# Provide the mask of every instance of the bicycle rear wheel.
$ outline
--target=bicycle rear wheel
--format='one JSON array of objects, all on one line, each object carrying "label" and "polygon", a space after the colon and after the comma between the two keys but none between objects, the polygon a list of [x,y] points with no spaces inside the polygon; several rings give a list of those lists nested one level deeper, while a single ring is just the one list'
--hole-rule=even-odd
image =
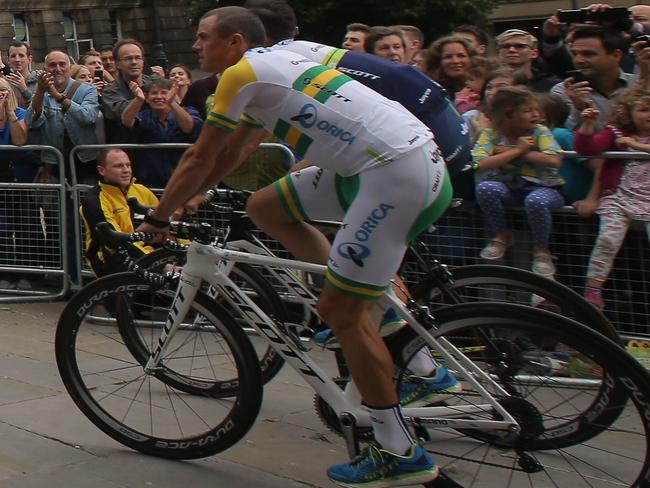
[{"label": "bicycle rear wheel", "polygon": [[470,302],[502,302],[529,305],[534,301],[543,309],[547,309],[573,319],[618,342],[620,338],[616,330],[607,318],[580,295],[571,289],[555,281],[522,269],[505,266],[491,265],[468,265],[452,269],[453,283],[443,283],[433,274],[426,275],[412,290],[413,298],[433,310],[441,306]]},{"label": "bicycle rear wheel", "polygon": [[[283,304],[275,291],[259,272],[250,266],[236,262],[229,275],[230,279],[234,281],[240,289],[246,293],[268,316],[273,317],[282,323],[285,319],[286,312]],[[278,374],[285,362],[278,353],[261,338],[257,337],[242,317],[238,316],[226,301],[217,297],[216,301],[228,311],[232,319],[239,323],[246,331],[257,352],[264,384],[270,381]],[[144,256],[136,262],[138,266],[156,272],[161,272],[166,264],[181,266],[185,263],[185,252],[162,248]]]},{"label": "bicycle rear wheel", "polygon": [[[253,425],[262,401],[262,380],[254,349],[241,327],[234,323],[223,309],[201,293],[197,296],[182,326],[172,338],[158,369],[150,374],[144,373],[142,356],[134,360],[133,348],[156,344],[162,330],[159,317],[149,315],[162,295],[167,301],[169,290],[142,280],[133,273],[121,273],[100,279],[83,288],[66,306],[58,323],[55,342],[57,363],[64,385],[79,408],[97,427],[122,444],[151,455],[179,459],[199,458],[215,454],[235,444]],[[152,340],[133,343],[127,328],[136,329]]]},{"label": "bicycle rear wheel", "polygon": [[[432,335],[445,339],[462,351],[511,394],[498,397],[499,401],[520,424],[521,433],[469,429],[455,430],[444,428],[443,423],[415,417],[420,428],[426,427],[437,462],[463,486],[492,486],[498,478],[500,486],[612,487],[616,486],[647,487],[650,464],[650,416],[647,411],[650,400],[650,378],[642,367],[613,342],[572,320],[547,312],[517,305],[472,303],[440,308],[434,312],[440,328],[431,331]],[[447,398],[443,403],[459,412],[459,418],[484,419],[498,418],[493,408],[479,407],[485,403],[468,381],[466,372],[454,370],[464,390]],[[398,351],[417,351],[423,340],[409,328],[403,328],[389,343],[398,367],[404,369],[411,356]],[[470,415],[461,413],[461,407],[470,405],[478,409]],[[496,391],[491,382],[480,382],[494,395]]]}]

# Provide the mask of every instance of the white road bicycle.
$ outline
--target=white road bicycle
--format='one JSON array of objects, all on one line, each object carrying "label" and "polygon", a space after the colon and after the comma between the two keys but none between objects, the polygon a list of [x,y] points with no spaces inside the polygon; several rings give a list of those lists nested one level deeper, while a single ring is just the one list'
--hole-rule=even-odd
[{"label": "white road bicycle", "polygon": [[[97,280],[80,291],[66,306],[56,330],[56,357],[62,379],[75,403],[96,426],[124,445],[152,455],[180,459],[199,458],[223,451],[241,439],[254,423],[261,405],[263,385],[259,362],[252,340],[271,346],[316,391],[316,410],[328,425],[345,437],[351,456],[371,436],[370,421],[357,389],[340,361],[334,374],[321,361],[328,351],[311,350],[293,329],[266,313],[228,275],[234,263],[323,274],[325,266],[226,249],[214,244],[209,226],[198,226],[180,277],[165,276],[145,271],[116,274]],[[463,390],[434,405],[403,409],[417,436],[425,439],[438,464],[457,486],[492,486],[496,479],[502,486],[617,486],[650,487],[648,431],[650,424],[650,380],[644,369],[613,341],[568,318],[531,307],[502,303],[467,303],[436,308],[434,317],[427,308],[414,302],[404,304],[389,293],[384,300],[402,315],[409,325],[385,338],[396,365],[396,385],[399,389],[410,359],[424,346],[462,381]],[[201,291],[207,282],[228,305],[228,310]],[[87,319],[100,313],[112,318],[106,325]],[[239,322],[243,318],[258,336],[246,335]]]}]

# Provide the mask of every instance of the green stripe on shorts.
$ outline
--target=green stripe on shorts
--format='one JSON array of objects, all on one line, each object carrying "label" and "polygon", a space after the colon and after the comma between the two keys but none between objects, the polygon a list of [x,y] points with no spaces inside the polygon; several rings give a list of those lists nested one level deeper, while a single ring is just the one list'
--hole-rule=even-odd
[{"label": "green stripe on shorts", "polygon": [[384,294],[389,285],[379,286],[356,282],[341,276],[328,268],[326,275],[326,279],[329,285],[341,293],[349,296],[353,296],[368,301],[375,301],[380,299]]},{"label": "green stripe on shorts", "polygon": [[296,222],[301,222],[307,219],[306,214],[301,204],[290,176],[287,176],[278,180],[273,184],[285,212],[290,218]]}]

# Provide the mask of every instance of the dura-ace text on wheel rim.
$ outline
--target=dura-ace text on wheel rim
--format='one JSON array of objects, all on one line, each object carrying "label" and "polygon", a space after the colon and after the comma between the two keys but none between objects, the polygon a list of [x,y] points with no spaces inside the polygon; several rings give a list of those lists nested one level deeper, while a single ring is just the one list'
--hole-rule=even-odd
[{"label": "dura-ace text on wheel rim", "polygon": [[[160,371],[145,374],[141,358],[134,358],[124,339],[119,320],[114,320],[116,302],[129,303],[128,297],[137,296],[140,302],[150,296],[150,303],[158,300],[158,290],[131,273],[122,273],[99,280],[85,288],[68,303],[59,321],[56,338],[57,363],[64,383],[75,403],[94,424],[116,440],[130,447],[153,455],[183,459],[208,456],[227,448],[238,441],[250,428],[260,407],[262,395],[261,375],[253,347],[242,329],[217,305],[202,295],[198,295],[188,316],[188,323],[177,332],[163,357]],[[139,330],[158,336],[161,330],[156,324],[147,328],[147,321],[159,318],[143,316],[136,306],[133,311]],[[219,398],[210,390],[199,394],[205,385],[229,389],[230,393]],[[197,384],[196,390],[186,391],[192,380]],[[148,305],[142,313],[147,313],[154,308]]]}]

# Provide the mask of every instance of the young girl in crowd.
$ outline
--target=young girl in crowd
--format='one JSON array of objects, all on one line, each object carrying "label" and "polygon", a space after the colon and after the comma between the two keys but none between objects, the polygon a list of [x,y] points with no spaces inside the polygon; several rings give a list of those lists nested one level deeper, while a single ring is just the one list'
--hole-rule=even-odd
[{"label": "young girl in crowd", "polygon": [[474,110],[479,108],[487,77],[496,67],[493,61],[483,57],[475,57],[467,79],[465,87],[457,93],[454,103],[459,113],[463,114],[471,110]]},{"label": "young girl in crowd", "polygon": [[[592,184],[595,166],[598,160],[585,158],[565,157],[560,170],[560,176],[564,179],[565,183],[560,189],[567,203],[579,206],[579,202],[586,198],[590,191]],[[554,138],[563,151],[574,151],[574,131],[565,127],[565,123],[570,113],[569,107],[558,95],[550,93],[536,94],[544,119],[544,123],[551,131]]]},{"label": "young girl in crowd", "polygon": [[561,207],[565,200],[557,188],[564,183],[558,171],[562,161],[559,155],[560,148],[548,129],[538,123],[541,119],[539,108],[534,95],[528,89],[516,87],[503,87],[493,94],[488,107],[488,113],[492,126],[482,131],[472,152],[475,171],[487,172],[489,176],[476,187],[476,197],[486,219],[489,228],[495,235],[480,253],[481,258],[488,260],[502,259],[507,249],[513,244],[512,234],[508,228],[503,207],[524,204],[531,230],[534,248],[532,270],[540,275],[554,276],[555,268],[549,248],[551,225],[551,210]]},{"label": "young girl in crowd", "polygon": [[[598,308],[603,310],[602,288],[610,273],[616,256],[620,249],[630,224],[634,220],[643,221],[650,240],[650,160],[613,160],[606,160],[598,172],[587,201],[600,217],[600,227],[596,242],[589,261],[584,297]],[[635,88],[631,88],[620,94],[611,112],[610,123],[600,132],[594,133],[599,113],[598,109],[588,108],[582,112],[583,122],[575,136],[575,147],[578,152],[589,155],[611,150],[625,150],[650,152],[650,91]]]}]

